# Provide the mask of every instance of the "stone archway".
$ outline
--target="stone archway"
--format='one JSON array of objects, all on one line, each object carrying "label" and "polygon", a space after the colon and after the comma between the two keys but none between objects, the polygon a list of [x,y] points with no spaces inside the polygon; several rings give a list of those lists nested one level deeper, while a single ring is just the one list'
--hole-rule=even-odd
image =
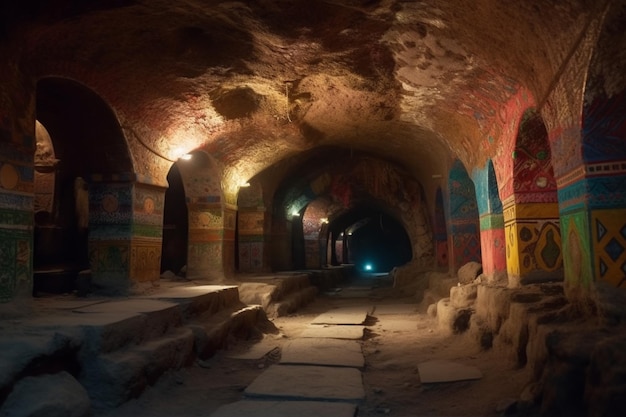
[{"label": "stone archway", "polygon": [[523,114],[519,127],[513,158],[513,195],[506,199],[503,207],[507,248],[507,268],[511,284],[547,280],[562,279],[562,262],[560,224],[558,210],[557,186],[551,163],[551,152],[546,128],[542,118],[534,109],[529,109]]},{"label": "stone archway", "polygon": [[175,162],[172,166],[167,176],[168,187],[165,193],[164,201],[163,220],[163,231],[160,272],[170,271],[175,274],[182,276],[185,272],[183,268],[187,265],[188,220],[188,212],[184,186],[179,168],[179,162]]},{"label": "stone archway", "polygon": [[[36,91],[36,119],[44,127],[49,138],[50,148],[54,150],[54,190],[50,193],[52,213],[46,225],[58,231],[50,244],[62,246],[65,250],[50,258],[41,253],[43,241],[37,241],[35,249],[49,265],[72,281],[71,288],[79,270],[90,269],[95,285],[117,291],[123,291],[130,286],[130,272],[133,268],[132,249],[133,198],[135,182],[131,157],[125,137],[112,109],[101,97],[87,86],[70,79],[50,77],[38,81]],[[35,270],[34,277],[35,292],[40,282],[45,288],[54,278],[47,274],[39,275]],[[160,246],[160,240],[148,244],[154,249]],[[40,139],[45,136],[42,129],[38,129]],[[47,271],[46,265],[39,265]]]}]

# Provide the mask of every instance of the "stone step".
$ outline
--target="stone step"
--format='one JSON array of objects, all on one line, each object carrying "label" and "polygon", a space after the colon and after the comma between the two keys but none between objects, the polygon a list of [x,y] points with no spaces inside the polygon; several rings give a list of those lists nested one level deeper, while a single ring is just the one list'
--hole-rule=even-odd
[{"label": "stone step", "polygon": [[195,321],[173,330],[159,338],[110,353],[91,358],[83,358],[83,368],[79,380],[85,386],[96,410],[108,410],[138,396],[149,386],[153,385],[163,373],[171,369],[178,369],[191,364],[193,360],[207,358],[213,355],[215,351],[226,347],[231,335],[244,338],[250,338],[258,323],[266,317],[260,306],[246,306],[238,305],[226,308],[217,313],[200,317]]},{"label": "stone step", "polygon": [[355,417],[357,409],[356,404],[336,402],[308,401],[263,401],[243,400],[237,402],[225,405],[217,409],[210,417],[291,417],[295,416],[302,417],[317,417],[321,416],[344,417]]},{"label": "stone step", "polygon": [[269,317],[276,317],[285,316],[294,312],[313,301],[318,293],[318,288],[311,286],[299,290],[288,295],[281,300],[270,305],[266,310]]},{"label": "stone step", "polygon": [[130,399],[137,397],[149,386],[154,384],[162,374],[171,369],[178,369],[191,363],[194,357],[194,334],[190,328],[178,328],[159,338],[134,346],[114,352],[97,356],[91,359],[87,358],[82,362],[82,370],[78,379],[88,392],[95,410],[104,410],[116,407]]},{"label": "stone step", "polygon": [[284,316],[313,301],[318,291],[317,287],[311,285],[308,273],[284,273],[280,274],[249,276],[241,279],[239,286],[239,296],[241,301],[249,305],[261,305],[268,315],[272,317]]},{"label": "stone step", "polygon": [[181,326],[186,321],[202,315],[206,321],[208,316],[232,307],[240,308],[237,286],[181,286],[164,290],[151,295],[120,299],[110,299],[69,309],[65,308],[24,322],[27,327],[42,331],[62,328],[73,333],[82,333],[79,337],[82,345],[81,349],[91,354],[111,352],[129,345],[136,345],[165,334],[171,329]]},{"label": "stone step", "polygon": [[174,287],[151,295],[121,299],[80,300],[72,299],[46,300],[45,307],[32,318],[13,323],[0,323],[0,402],[22,378],[41,373],[42,369],[67,370],[85,386],[96,408],[105,409],[116,406],[138,395],[169,369],[177,369],[188,364],[196,358],[212,357],[216,350],[225,347],[232,336],[247,338],[261,334],[260,326],[267,326],[269,322],[265,313],[260,306],[247,306],[240,302],[236,286]]},{"label": "stone step", "polygon": [[145,295],[138,297],[140,298],[161,300],[176,303],[179,307],[184,318],[190,318],[201,314],[214,313],[219,311],[226,307],[236,305],[240,302],[238,286],[210,285],[203,285],[201,286],[181,286],[173,287],[159,291],[149,295]]}]

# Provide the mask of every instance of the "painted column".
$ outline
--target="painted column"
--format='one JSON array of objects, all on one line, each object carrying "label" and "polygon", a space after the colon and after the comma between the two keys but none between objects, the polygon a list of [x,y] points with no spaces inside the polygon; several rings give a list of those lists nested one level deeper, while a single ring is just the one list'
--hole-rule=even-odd
[{"label": "painted column", "polygon": [[501,190],[503,197],[503,208],[509,285],[513,287],[523,284],[541,281],[563,280],[563,264],[557,186],[552,166],[552,152],[543,118],[534,108],[529,108],[522,115],[514,148],[508,161],[499,161],[512,168],[512,174]]},{"label": "painted column", "polygon": [[561,233],[560,235],[558,203],[516,203],[514,197],[509,197],[503,204],[507,260],[507,270],[509,277],[509,285],[514,287],[522,284],[548,280],[562,279]]},{"label": "painted column", "polygon": [[135,282],[151,282],[159,279],[162,247],[163,219],[165,194],[166,188],[159,186],[137,182],[134,187],[134,195],[133,224],[131,246],[131,279]]},{"label": "painted column", "polygon": [[222,266],[223,276],[226,278],[233,278],[235,271],[235,236],[236,224],[237,210],[236,206],[230,205],[226,205],[224,208],[224,217],[222,247]]},{"label": "painted column", "polygon": [[269,265],[267,261],[268,255],[266,232],[266,224],[270,224],[267,218],[267,211],[263,199],[263,191],[258,181],[252,181],[249,185],[239,189],[238,200],[238,220],[239,270],[242,272],[257,272],[269,270]]},{"label": "painted column", "polygon": [[108,176],[94,175],[89,178],[89,256],[93,283],[96,289],[114,293],[125,293],[138,284],[159,280],[162,236],[162,225],[165,188],[135,181],[135,174]]},{"label": "painted column", "polygon": [[448,248],[448,240],[446,219],[442,191],[440,187],[438,187],[436,192],[435,203],[434,230],[434,234],[436,257],[437,267],[448,267],[449,263]]},{"label": "painted column", "polygon": [[262,271],[267,267],[264,259],[266,250],[266,245],[265,232],[264,228],[266,212],[264,207],[247,207],[245,208],[240,208],[238,218],[239,224],[238,233],[239,255],[239,268],[241,272],[257,272]]},{"label": "painted column", "polygon": [[461,162],[457,160],[454,164],[450,172],[448,189],[450,194],[450,223],[452,246],[452,266],[455,271],[465,264],[472,261],[481,262],[481,247],[479,229],[479,222],[475,188],[473,182],[469,177],[465,168]]},{"label": "painted column", "polygon": [[[593,282],[601,281],[617,287],[626,287],[626,118],[626,90],[608,93],[603,83],[601,77],[592,83],[585,102],[582,135],[582,155],[584,163],[559,177],[559,199],[566,257],[565,264],[568,293],[573,296],[587,293]],[[576,150],[581,131],[572,129],[555,131],[555,142],[562,148],[561,152]]]},{"label": "painted column", "polygon": [[32,157],[34,145],[34,137],[24,137],[21,146],[7,140],[11,137],[11,132],[4,130],[0,127],[0,304],[19,298],[32,296],[33,274],[33,251],[34,173]]},{"label": "painted column", "polygon": [[188,198],[189,224],[187,278],[198,279],[220,282],[224,280],[223,247],[225,216],[219,196]]},{"label": "painted column", "polygon": [[504,226],[504,219],[493,164],[489,160],[484,170],[474,172],[474,179],[476,186],[477,200],[480,223],[481,249],[483,270],[484,275],[492,276],[495,274],[503,274],[507,272],[506,255],[506,248]]},{"label": "painted column", "polygon": [[88,179],[89,187],[89,233],[88,237],[89,257],[92,275],[92,282],[96,290],[114,293],[125,293],[129,291],[132,285],[131,280],[131,246],[132,234],[133,200],[134,192],[132,178],[127,178],[127,181],[112,182],[111,178],[106,179],[100,176],[93,176]]}]

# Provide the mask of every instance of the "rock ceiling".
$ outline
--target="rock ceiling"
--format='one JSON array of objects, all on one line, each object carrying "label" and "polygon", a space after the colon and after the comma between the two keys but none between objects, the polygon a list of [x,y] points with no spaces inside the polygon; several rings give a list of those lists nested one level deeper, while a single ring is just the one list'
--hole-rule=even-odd
[{"label": "rock ceiling", "polygon": [[592,17],[597,16],[599,6],[589,0],[554,1],[446,0],[435,1],[367,0],[290,0],[228,1],[204,0],[54,0],[33,2],[13,12],[13,34],[23,40],[21,65],[30,69],[34,78],[60,74],[77,79],[94,90],[112,106],[123,128],[131,127],[155,152],[175,160],[175,148],[206,149],[229,169],[241,171],[247,178],[280,161],[319,147],[337,147],[371,153],[402,165],[422,181],[445,172],[453,158],[458,157],[470,168],[483,165],[488,156],[487,133],[497,121],[498,109],[522,89],[540,105]]}]

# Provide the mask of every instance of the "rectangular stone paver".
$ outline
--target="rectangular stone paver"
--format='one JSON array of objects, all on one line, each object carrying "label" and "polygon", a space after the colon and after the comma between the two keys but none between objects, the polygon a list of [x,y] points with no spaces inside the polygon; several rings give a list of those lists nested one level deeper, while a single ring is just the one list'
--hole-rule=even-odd
[{"label": "rectangular stone paver", "polygon": [[278,399],[357,402],[362,401],[365,396],[361,373],[358,369],[317,366],[273,365],[254,380],[243,393],[248,397],[263,399]]},{"label": "rectangular stone paver", "polygon": [[364,326],[354,325],[311,325],[306,328],[303,331],[299,336],[303,338],[328,338],[339,339],[360,340],[363,338]]},{"label": "rectangular stone paver", "polygon": [[320,339],[301,338],[293,340],[284,345],[280,364],[299,364],[352,367],[357,368],[363,368],[365,363],[360,342],[352,340]]},{"label": "rectangular stone paver", "polygon": [[312,322],[312,324],[327,324],[350,325],[359,325],[364,324],[368,314],[372,313],[372,307],[356,306],[358,307],[349,307],[333,309],[319,315]]},{"label": "rectangular stone paver", "polygon": [[318,417],[322,416],[335,417],[354,417],[356,410],[356,405],[351,403],[333,402],[297,401],[262,401],[245,400],[225,405],[217,409],[210,417]]}]

